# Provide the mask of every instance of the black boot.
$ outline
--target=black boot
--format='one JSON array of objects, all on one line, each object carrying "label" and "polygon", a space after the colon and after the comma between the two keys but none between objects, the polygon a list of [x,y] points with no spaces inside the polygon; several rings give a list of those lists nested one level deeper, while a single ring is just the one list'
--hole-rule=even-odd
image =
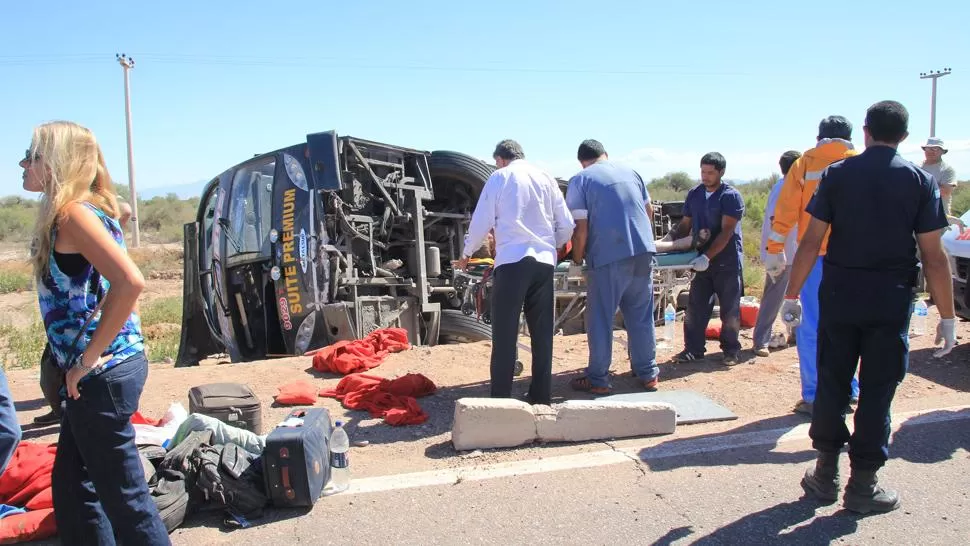
[{"label": "black boot", "polygon": [[832,503],[838,500],[839,485],[839,472],[838,468],[839,452],[829,452],[819,451],[815,467],[807,470],[802,480],[801,484],[805,491],[822,501]]},{"label": "black boot", "polygon": [[843,504],[846,509],[863,514],[871,512],[889,512],[900,507],[900,503],[898,495],[895,491],[883,489],[879,484],[875,470],[862,470],[852,469],[843,499]]}]

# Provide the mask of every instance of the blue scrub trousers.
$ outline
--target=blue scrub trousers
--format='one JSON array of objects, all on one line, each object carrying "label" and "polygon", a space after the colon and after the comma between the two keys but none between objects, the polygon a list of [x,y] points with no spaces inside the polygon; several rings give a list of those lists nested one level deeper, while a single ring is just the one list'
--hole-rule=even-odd
[{"label": "blue scrub trousers", "polygon": [[0,475],[5,470],[17,447],[20,442],[22,434],[17,418],[14,402],[9,389],[4,370],[0,366]]},{"label": "blue scrub trousers", "polygon": [[[802,310],[801,322],[795,329],[796,341],[801,379],[801,388],[802,400],[809,403],[813,403],[815,399],[818,379],[817,362],[819,319],[819,291],[823,274],[823,256],[818,258],[803,286],[800,295]],[[852,397],[858,397],[859,391],[858,380],[853,378],[851,384]]]},{"label": "blue scrub trousers", "polygon": [[649,381],[660,375],[656,360],[656,349],[653,310],[654,305],[652,275],[653,253],[648,252],[587,270],[587,330],[589,350],[589,359],[586,375],[592,385],[598,387],[609,387],[609,371],[612,361],[613,326],[617,308],[621,311],[628,339],[629,355],[633,372],[639,380]]},{"label": "blue scrub trousers", "polygon": [[713,312],[715,293],[719,302],[721,322],[720,347],[724,354],[737,355],[741,349],[739,338],[740,322],[741,274],[739,270],[719,271],[706,270],[695,274],[690,285],[688,304],[684,325],[685,349],[696,357],[704,357],[706,349],[706,330]]}]

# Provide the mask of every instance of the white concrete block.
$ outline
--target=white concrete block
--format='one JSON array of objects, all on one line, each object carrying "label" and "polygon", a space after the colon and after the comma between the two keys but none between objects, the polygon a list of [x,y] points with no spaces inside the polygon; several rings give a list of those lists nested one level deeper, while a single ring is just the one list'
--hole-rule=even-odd
[{"label": "white concrete block", "polygon": [[557,407],[545,405],[535,405],[533,408],[535,415],[536,433],[538,441],[545,442],[558,442],[565,441],[567,434],[563,427],[563,423],[558,420],[558,411]]},{"label": "white concrete block", "polygon": [[488,448],[513,447],[533,442],[536,437],[536,425],[533,407],[528,403],[513,399],[473,398],[464,398],[456,401],[452,437],[452,443],[457,451]]},{"label": "white concrete block", "polygon": [[664,434],[674,433],[676,426],[676,411],[672,404],[659,402],[640,402],[594,401],[570,400],[556,407],[557,413],[555,422],[549,422],[548,416],[542,415],[542,421],[537,422],[538,438],[542,441],[565,441],[572,442]]}]

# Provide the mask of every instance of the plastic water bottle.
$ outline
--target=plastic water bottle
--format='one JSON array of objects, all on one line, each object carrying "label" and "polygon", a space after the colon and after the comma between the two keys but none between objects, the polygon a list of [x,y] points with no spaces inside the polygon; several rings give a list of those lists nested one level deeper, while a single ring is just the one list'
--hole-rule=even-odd
[{"label": "plastic water bottle", "polygon": [[914,308],[914,316],[913,320],[914,326],[914,334],[918,336],[926,333],[926,325],[928,313],[928,307],[924,300],[920,299],[916,304]]},{"label": "plastic water bottle", "polygon": [[350,446],[349,438],[343,426],[343,421],[336,421],[330,440],[331,489],[333,493],[344,491],[349,488],[350,476],[349,459],[348,454]]},{"label": "plastic water bottle", "polygon": [[668,303],[664,312],[664,335],[666,340],[672,341],[674,336],[674,328],[676,317],[676,311],[672,303]]}]

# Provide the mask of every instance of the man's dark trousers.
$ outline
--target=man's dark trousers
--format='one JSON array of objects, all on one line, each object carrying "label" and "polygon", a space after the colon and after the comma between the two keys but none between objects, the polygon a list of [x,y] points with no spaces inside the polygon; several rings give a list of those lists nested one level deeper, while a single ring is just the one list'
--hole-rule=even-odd
[{"label": "man's dark trousers", "polygon": [[500,265],[493,273],[494,282],[491,297],[492,342],[491,363],[491,397],[496,398],[511,398],[517,350],[520,314],[524,311],[531,339],[532,367],[532,380],[529,392],[530,402],[540,404],[548,404],[551,400],[551,381],[553,345],[554,301],[553,280],[555,267],[537,261],[530,256],[514,263]]},{"label": "man's dark trousers", "polygon": [[721,349],[726,354],[736,354],[742,349],[739,340],[740,318],[741,274],[739,270],[727,271],[708,271],[697,272],[691,282],[689,291],[688,308],[685,319],[684,332],[686,350],[696,356],[704,356],[706,339],[705,333],[713,311],[715,293],[719,302],[720,317],[722,324],[720,337]]},{"label": "man's dark trousers", "polygon": [[[908,332],[913,305],[911,295],[912,283],[900,275],[870,272],[838,273],[825,268],[819,293],[820,313],[818,336],[818,384],[809,434],[817,451],[838,452],[848,442],[851,468],[863,470],[879,470],[888,458],[888,444],[890,432],[890,407],[897,387],[907,373],[909,350]],[[844,420],[849,401],[851,383],[859,362],[859,404],[854,416],[855,429],[851,437]]]}]

